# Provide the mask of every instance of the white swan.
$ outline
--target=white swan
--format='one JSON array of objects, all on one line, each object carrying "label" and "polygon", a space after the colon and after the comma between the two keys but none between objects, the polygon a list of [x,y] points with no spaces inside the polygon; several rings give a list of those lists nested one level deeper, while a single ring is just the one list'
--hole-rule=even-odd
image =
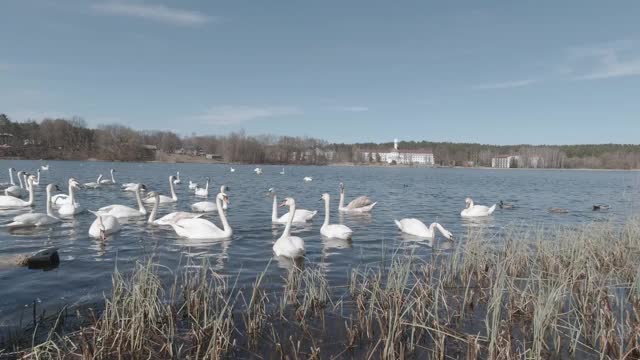
[{"label": "white swan", "polygon": [[361,196],[353,200],[346,206],[344,206],[344,184],[340,182],[340,191],[339,210],[340,212],[355,213],[359,213],[370,212],[377,203],[378,202],[373,202],[366,196]]},{"label": "white swan", "polygon": [[[136,192],[138,188],[139,183],[127,183],[122,185],[121,187],[123,191],[132,192]],[[146,188],[140,188],[141,191],[146,191]]]},{"label": "white swan", "polygon": [[[277,201],[277,195],[274,189],[270,188],[267,194],[273,196],[272,211],[272,223],[279,224],[286,224],[289,219],[289,214],[288,212],[278,218],[277,210],[278,206]],[[317,211],[312,211],[304,209],[296,209],[292,223],[304,223],[311,220],[317,213]]]},{"label": "white swan", "polygon": [[257,175],[261,175],[263,172],[261,168],[258,167],[254,169],[254,171]]},{"label": "white swan", "polygon": [[23,200],[15,197],[6,195],[0,196],[0,208],[17,208],[28,207],[33,206],[34,202],[34,193],[32,184],[33,176],[29,176],[27,179],[28,197],[28,201]]},{"label": "white swan", "polygon": [[453,236],[451,232],[442,227],[439,223],[435,222],[428,227],[421,221],[417,219],[413,218],[407,218],[399,220],[394,220],[395,223],[401,231],[407,234],[425,238],[434,238],[436,228],[440,231],[445,238],[452,240]]},{"label": "white swan", "polygon": [[206,181],[206,183],[205,188],[196,188],[194,192],[195,196],[204,197],[208,197],[209,187],[209,182],[210,180],[207,176]]},{"label": "white swan", "polygon": [[61,221],[60,219],[54,216],[51,204],[51,194],[53,190],[59,190],[56,184],[49,184],[46,188],[46,213],[32,213],[24,214],[14,217],[12,222],[4,226],[11,228],[34,227],[40,227],[50,225]]},{"label": "white swan", "polygon": [[281,175],[285,175],[285,168],[283,167],[281,172],[280,173]]},{"label": "white swan", "polygon": [[193,182],[190,179],[189,182],[188,188],[191,190],[195,190],[198,186],[198,184]]},{"label": "white swan", "polygon": [[328,193],[324,193],[320,199],[324,201],[325,207],[325,217],[324,222],[320,230],[321,235],[326,236],[324,237],[346,240],[351,239],[353,232],[349,227],[341,224],[329,224],[330,216],[330,196]]},{"label": "white swan", "polygon": [[112,185],[116,184],[116,181],[114,176],[115,170],[112,168],[110,169],[111,179],[106,179],[99,181],[100,184],[105,185]]},{"label": "white swan", "polygon": [[41,170],[46,171],[50,170],[49,169],[49,164],[45,165],[43,165],[41,166]]},{"label": "white swan", "polygon": [[313,180],[313,178],[308,176],[307,176],[303,178],[303,181],[308,182],[314,181]]},{"label": "white swan", "polygon": [[[79,188],[79,183],[74,178],[70,178],[68,182],[68,194],[57,194],[52,197],[52,202],[53,206],[58,207],[65,205],[77,205],[74,197],[72,193],[74,188]],[[78,185],[74,185],[75,182]],[[64,210],[69,211],[70,209]]]},{"label": "white swan", "polygon": [[489,207],[481,205],[475,205],[472,199],[468,197],[465,200],[466,207],[462,210],[461,215],[463,217],[479,217],[488,216],[492,214],[496,207],[495,203],[493,206]]},{"label": "white swan", "polygon": [[15,185],[14,179],[13,176],[13,172],[16,170],[13,168],[9,168],[10,182],[8,183],[1,183],[0,186],[1,187],[5,188],[11,186]]},{"label": "white swan", "polygon": [[90,210],[88,211],[92,213],[97,217],[91,225],[88,232],[91,237],[103,240],[110,235],[119,231],[121,227],[116,217],[109,215],[100,214],[96,212]]},{"label": "white swan", "polygon": [[38,169],[36,170],[37,174],[37,179],[36,179],[33,181],[33,185],[35,185],[39,186],[40,184],[40,169]]},{"label": "white swan", "polygon": [[74,178],[70,178],[68,181],[68,188],[69,194],[68,201],[60,206],[58,210],[59,215],[64,216],[69,216],[74,215],[79,213],[83,210],[76,200],[75,197],[75,190],[80,188],[80,183]]},{"label": "white swan", "polygon": [[98,188],[100,185],[101,180],[103,176],[104,175],[100,174],[99,175],[96,181],[97,182],[91,182],[83,184],[85,186],[83,187],[94,189]]},{"label": "white swan", "polygon": [[282,235],[273,245],[273,250],[276,256],[281,256],[293,259],[303,257],[305,253],[305,249],[304,240],[298,237],[290,235],[291,228],[296,210],[295,200],[292,198],[286,198],[280,206],[289,206],[289,217]]},{"label": "white swan", "polygon": [[23,182],[23,177],[25,174],[25,172],[20,170],[17,174],[19,183],[19,187],[18,185],[13,185],[7,188],[4,192],[6,196],[11,196],[19,198],[22,198],[28,196],[28,192],[25,188],[25,184]]},{"label": "white swan", "polygon": [[147,211],[144,206],[140,196],[141,189],[145,188],[145,185],[141,184],[137,185],[136,197],[138,208],[139,209],[135,209],[127,206],[116,204],[103,207],[99,209],[95,212],[101,215],[110,215],[115,217],[119,219],[134,217],[138,217],[147,215]]},{"label": "white swan", "polygon": [[[192,211],[197,212],[212,212],[216,211],[217,208],[215,203],[214,202],[206,201],[201,201],[203,202],[198,202],[191,205],[191,207]],[[226,194],[226,190],[229,188],[224,185],[222,185],[220,189],[220,193],[222,193]],[[227,202],[223,202],[223,210],[227,210]]]},{"label": "white swan", "polygon": [[159,194],[156,192],[152,192],[147,195],[153,198],[155,202],[149,217],[148,222],[149,224],[162,225],[170,225],[180,220],[184,219],[199,218],[205,214],[198,214],[186,212],[173,212],[163,216],[159,219],[155,219],[158,210],[159,204]]},{"label": "white swan", "polygon": [[174,223],[170,223],[178,236],[194,239],[222,239],[231,237],[232,231],[222,207],[222,202],[228,202],[228,198],[226,194],[220,192],[216,197],[216,204],[219,216],[222,223],[223,229],[218,228],[215,224],[207,220],[200,218],[182,219]]},{"label": "white swan", "polygon": [[173,182],[175,183],[173,184],[181,184],[180,173],[178,170],[176,174],[177,175]]},{"label": "white swan", "polygon": [[230,170],[230,172],[233,172],[231,173],[235,172],[235,168],[231,167]]},{"label": "white swan", "polygon": [[[171,197],[164,195],[159,195],[159,200],[161,204],[168,203],[172,203],[177,202],[178,199],[174,189],[174,185],[173,183],[174,177],[172,174],[169,178],[169,182]],[[155,199],[150,198],[146,198],[143,202],[149,204],[155,203]]]}]

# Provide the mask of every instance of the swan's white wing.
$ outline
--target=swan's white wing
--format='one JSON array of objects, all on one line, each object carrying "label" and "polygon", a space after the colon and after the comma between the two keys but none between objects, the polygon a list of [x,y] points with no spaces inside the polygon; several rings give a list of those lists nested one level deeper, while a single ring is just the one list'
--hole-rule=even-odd
[{"label": "swan's white wing", "polygon": [[296,221],[296,219],[300,219],[303,221],[308,221],[312,219],[317,213],[317,211],[312,211],[304,209],[296,209],[294,216],[294,221]]},{"label": "swan's white wing", "polygon": [[429,236],[430,234],[429,228],[421,221],[417,219],[413,218],[406,218],[396,222],[399,228],[404,232],[412,235],[423,236]]},{"label": "swan's white wing", "polygon": [[205,214],[197,214],[186,212],[172,212],[156,220],[157,225],[158,224],[163,224],[168,225],[168,224],[177,222],[181,220],[186,219],[199,218],[203,216]]},{"label": "swan's white wing", "polygon": [[372,204],[373,202],[366,196],[361,196],[351,201],[347,206],[348,209],[354,209],[368,206]]}]

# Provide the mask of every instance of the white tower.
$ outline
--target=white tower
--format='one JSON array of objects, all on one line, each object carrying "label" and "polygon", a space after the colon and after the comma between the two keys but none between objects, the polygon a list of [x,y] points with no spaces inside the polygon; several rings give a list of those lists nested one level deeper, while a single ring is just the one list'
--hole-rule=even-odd
[{"label": "white tower", "polygon": [[398,150],[398,140],[396,137],[394,140],[394,149],[397,150]]}]

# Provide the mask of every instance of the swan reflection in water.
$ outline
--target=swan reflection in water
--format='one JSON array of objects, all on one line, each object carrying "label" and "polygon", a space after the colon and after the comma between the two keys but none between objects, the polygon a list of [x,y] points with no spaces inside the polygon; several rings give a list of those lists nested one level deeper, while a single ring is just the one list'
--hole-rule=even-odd
[{"label": "swan reflection in water", "polygon": [[225,268],[225,264],[229,257],[228,252],[231,242],[231,238],[221,239],[192,239],[179,237],[174,240],[175,244],[184,248],[182,252],[184,255],[191,259],[199,259],[203,258],[210,259],[214,259],[215,263],[211,262],[211,268],[216,271],[220,271]]},{"label": "swan reflection in water", "polygon": [[300,271],[304,270],[305,262],[305,258],[301,257],[294,259],[282,256],[275,256],[274,254],[273,259],[275,259],[277,264],[279,268],[284,269],[290,271]]}]

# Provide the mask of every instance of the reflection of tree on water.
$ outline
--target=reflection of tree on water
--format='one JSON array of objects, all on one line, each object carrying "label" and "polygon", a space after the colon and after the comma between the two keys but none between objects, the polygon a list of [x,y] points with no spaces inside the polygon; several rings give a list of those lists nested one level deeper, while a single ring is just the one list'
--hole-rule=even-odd
[{"label": "reflection of tree on water", "polygon": [[[215,258],[215,264],[212,263],[212,269],[216,271],[220,271],[224,269],[226,260],[228,259],[228,250],[231,243],[230,239],[197,239],[199,240],[184,238],[176,238],[175,243],[184,247],[185,249],[184,254],[190,258],[196,259],[199,258],[206,258],[208,259]],[[219,252],[217,248],[219,245]]]}]

